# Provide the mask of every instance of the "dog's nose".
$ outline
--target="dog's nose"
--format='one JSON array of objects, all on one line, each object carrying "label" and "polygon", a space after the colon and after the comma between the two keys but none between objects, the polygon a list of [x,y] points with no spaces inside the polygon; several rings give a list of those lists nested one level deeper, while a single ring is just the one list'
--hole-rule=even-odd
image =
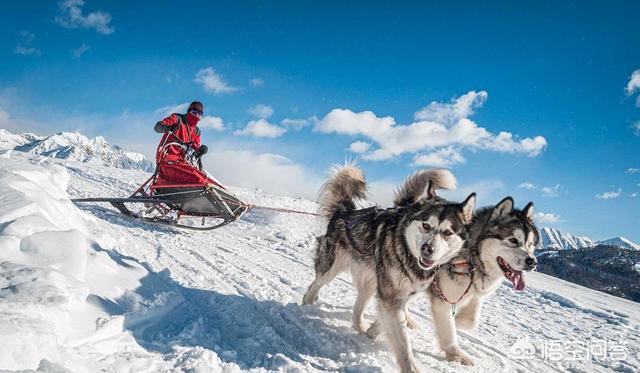
[{"label": "dog's nose", "polygon": [[434,251],[434,248],[430,245],[428,244],[424,244],[421,249],[422,254],[425,255],[432,255]]},{"label": "dog's nose", "polygon": [[529,270],[530,270],[534,269],[537,265],[537,261],[535,257],[527,257],[525,260],[526,269]]}]

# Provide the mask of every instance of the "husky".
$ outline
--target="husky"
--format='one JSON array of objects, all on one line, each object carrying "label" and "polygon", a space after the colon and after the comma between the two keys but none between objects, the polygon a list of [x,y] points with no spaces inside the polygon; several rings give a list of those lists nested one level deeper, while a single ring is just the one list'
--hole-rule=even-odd
[{"label": "husky", "polygon": [[470,227],[469,238],[465,245],[458,255],[446,264],[440,267],[428,291],[430,297],[433,322],[440,346],[449,361],[453,361],[468,365],[474,365],[471,357],[460,349],[457,340],[456,329],[469,330],[477,327],[483,300],[496,291],[505,278],[511,282],[515,290],[522,291],[526,287],[522,271],[533,271],[538,263],[533,252],[539,241],[539,233],[533,222],[533,202],[528,203],[523,210],[514,209],[514,200],[508,196],[494,207],[486,207],[479,210],[474,217]]},{"label": "husky", "polygon": [[323,186],[320,198],[321,212],[328,220],[326,233],[318,238],[315,261],[316,276],[303,298],[303,304],[315,303],[321,288],[333,280],[339,272],[350,271],[358,295],[353,310],[353,328],[359,332],[364,332],[362,314],[370,298],[377,292],[379,321],[374,322],[366,333],[373,336],[383,331],[388,338],[402,372],[419,372],[404,326],[412,326],[413,322],[407,318],[406,305],[411,296],[427,290],[439,265],[446,263],[458,254],[468,236],[468,228],[472,220],[476,197],[471,193],[463,203],[449,202],[437,196],[434,190],[455,187],[455,177],[447,170],[424,170],[409,177],[396,194],[395,203],[403,206],[388,209],[372,208],[357,210],[354,201],[366,196],[366,184],[362,171],[355,166],[348,165],[334,169],[332,178]]}]

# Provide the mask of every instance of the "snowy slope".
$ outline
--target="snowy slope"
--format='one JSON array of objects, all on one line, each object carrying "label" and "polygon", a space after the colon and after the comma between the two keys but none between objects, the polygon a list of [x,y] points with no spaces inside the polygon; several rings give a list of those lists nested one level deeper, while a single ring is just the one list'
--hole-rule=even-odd
[{"label": "snowy slope", "polygon": [[0,128],[0,150],[12,149],[18,146],[22,145],[41,139],[41,138],[36,135],[29,133],[18,134],[14,134],[10,132],[5,129]]},{"label": "snowy slope", "polygon": [[[86,162],[97,161],[115,167],[130,169],[140,169],[146,171],[152,171],[155,167],[153,163],[145,159],[143,155],[139,153],[125,151],[117,146],[113,146],[106,141],[103,137],[97,137],[90,139],[78,133],[63,132],[42,138],[30,138],[26,136],[12,135],[7,132],[7,134],[0,133],[0,139],[5,137],[18,143],[15,150],[43,156],[57,158],[72,161]],[[19,143],[15,138],[22,138],[26,141]]]},{"label": "snowy slope", "polygon": [[598,244],[606,245],[617,246],[628,249],[636,250],[640,250],[640,245],[637,244],[624,237],[616,237],[611,239],[600,241],[599,240]]},{"label": "snowy slope", "polygon": [[[395,372],[392,354],[383,339],[373,342],[351,330],[351,308],[355,295],[348,276],[344,274],[321,292],[319,305],[300,306],[301,297],[314,275],[312,262],[314,237],[323,227],[316,217],[255,210],[239,221],[212,232],[190,232],[136,222],[122,216],[106,205],[87,205],[79,209],[70,204],[68,197],[125,196],[149,175],[143,171],[53,159],[35,165],[29,154],[15,152],[0,154],[0,294],[0,369],[68,369],[74,372],[119,371],[144,372],[171,371],[207,372],[270,371],[297,372],[335,371],[354,372]],[[518,294],[505,285],[486,303],[478,331],[460,333],[460,345],[474,357],[477,366],[470,368],[447,362],[436,347],[426,300],[420,299],[410,306],[420,329],[409,332],[416,358],[425,371],[462,372],[547,372],[556,371],[593,372],[634,372],[640,370],[640,305],[540,274],[527,274],[529,288]],[[622,345],[627,355],[625,361],[586,359],[554,361],[552,356],[543,358],[543,346],[551,346],[556,341],[593,343],[597,340],[608,341],[607,349]],[[253,203],[312,211],[318,207],[309,201],[239,189],[236,193]],[[515,354],[528,345],[534,345],[535,353],[529,360]],[[371,304],[366,315],[370,321],[375,314]]]},{"label": "snowy slope", "polygon": [[595,241],[587,237],[576,236],[570,233],[565,233],[553,228],[546,227],[541,229],[540,230],[540,239],[542,247],[549,250],[557,250],[576,249],[594,246]]}]

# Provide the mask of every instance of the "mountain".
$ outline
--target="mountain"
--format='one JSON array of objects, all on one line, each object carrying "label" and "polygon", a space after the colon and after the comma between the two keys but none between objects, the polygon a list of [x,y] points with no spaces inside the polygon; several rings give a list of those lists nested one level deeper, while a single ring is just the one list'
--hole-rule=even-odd
[{"label": "mountain", "polygon": [[20,135],[13,135],[3,129],[0,135],[0,139],[5,139],[6,144],[16,144],[13,148],[18,151],[49,157],[81,162],[87,162],[97,160],[114,167],[129,169],[138,169],[151,172],[156,166],[139,153],[126,151],[117,146],[112,146],[102,137],[97,137],[90,139],[78,133],[63,132],[42,138],[30,134]]},{"label": "mountain", "polygon": [[[116,168],[97,162],[74,164],[52,157],[48,163],[29,153],[14,152],[10,157],[0,157],[0,333],[3,343],[0,349],[0,371],[57,372],[306,372],[397,372],[392,352],[383,335],[375,342],[351,329],[351,310],[356,296],[350,275],[342,275],[323,289],[316,305],[301,305],[301,297],[314,277],[314,245],[323,228],[323,220],[313,216],[254,209],[236,222],[214,231],[202,232],[171,229],[129,219],[105,204],[75,206],[68,198],[116,195],[146,180],[148,173],[138,170]],[[461,347],[476,360],[473,369],[446,360],[438,349],[427,298],[419,295],[408,307],[419,328],[408,330],[417,365],[431,372],[559,372],[638,372],[640,368],[640,304],[539,273],[526,273],[527,289],[518,293],[505,283],[484,302],[478,329],[457,332]],[[237,189],[233,191],[250,204],[315,212],[317,204],[307,200]],[[374,299],[364,313],[367,325],[377,319]],[[619,277],[640,284],[638,277],[629,277],[626,268]],[[591,249],[557,251],[568,255]]]},{"label": "mountain", "polygon": [[588,237],[580,236],[576,236],[570,233],[564,233],[556,229],[547,227],[540,229],[540,243],[545,250],[562,250],[583,248],[593,246],[596,242]]},{"label": "mountain", "polygon": [[28,133],[18,134],[14,134],[4,129],[0,128],[0,150],[12,149],[18,146],[26,144],[41,139],[40,137],[34,134]]},{"label": "mountain", "polygon": [[637,244],[624,237],[617,237],[601,241],[597,241],[585,236],[577,236],[570,233],[562,232],[553,228],[546,227],[540,229],[540,236],[541,252],[587,248],[594,247],[598,245],[615,246],[625,249],[640,250],[640,245]]},{"label": "mountain", "polygon": [[600,241],[597,243],[601,245],[616,246],[623,248],[634,250],[640,250],[640,245],[637,244],[624,237],[616,237],[611,239]]}]

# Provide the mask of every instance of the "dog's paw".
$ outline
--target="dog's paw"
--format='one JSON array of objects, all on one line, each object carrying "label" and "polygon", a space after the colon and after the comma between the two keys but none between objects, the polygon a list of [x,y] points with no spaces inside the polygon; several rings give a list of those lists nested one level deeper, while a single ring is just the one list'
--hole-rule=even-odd
[{"label": "dog's paw", "polygon": [[370,339],[375,340],[381,333],[381,327],[379,323],[375,322],[367,329],[366,334]]},{"label": "dog's paw", "polygon": [[314,297],[314,295],[307,293],[303,296],[302,303],[305,305],[313,304],[317,301],[318,297],[316,294]]},{"label": "dog's paw", "polygon": [[447,354],[447,360],[451,362],[457,362],[462,364],[463,365],[467,366],[471,366],[475,365],[471,357],[467,354],[461,351],[456,352],[458,353]]}]

